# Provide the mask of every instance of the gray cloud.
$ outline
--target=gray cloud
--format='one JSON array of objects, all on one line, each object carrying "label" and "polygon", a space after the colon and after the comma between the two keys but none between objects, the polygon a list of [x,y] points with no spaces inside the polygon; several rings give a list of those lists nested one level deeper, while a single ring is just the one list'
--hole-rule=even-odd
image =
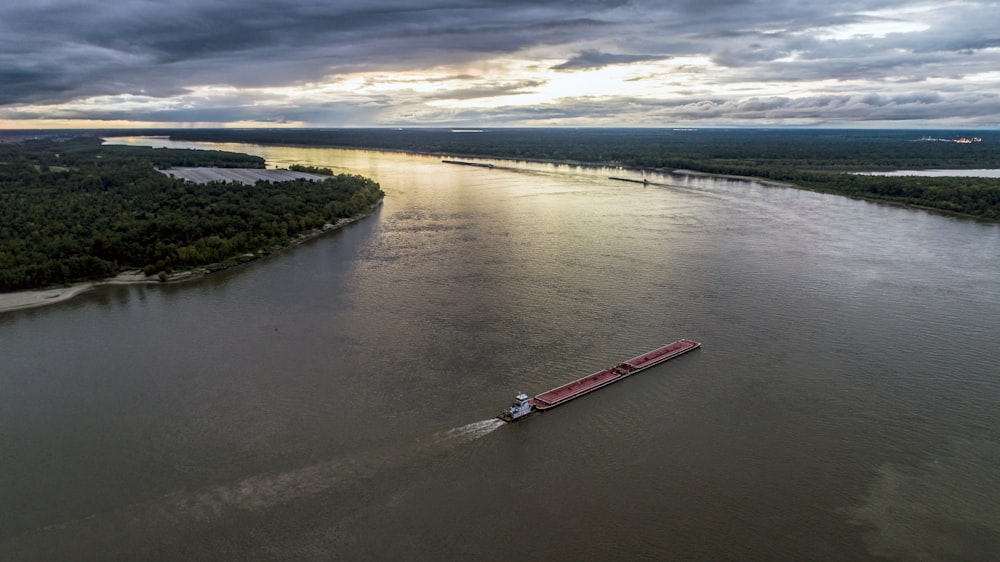
[{"label": "gray cloud", "polygon": [[664,59],[668,57],[653,55],[631,55],[604,53],[592,49],[588,49],[581,52],[577,55],[563,63],[553,66],[552,69],[556,70],[579,69],[589,69],[600,68],[611,65]]},{"label": "gray cloud", "polygon": [[[235,120],[312,123],[317,125],[384,124],[457,122],[477,119],[484,122],[594,124],[670,122],[674,120],[814,120],[818,122],[941,119],[990,121],[998,113],[988,77],[996,68],[1000,14],[988,0],[939,7],[924,29],[906,25],[908,19],[936,7],[907,0],[848,0],[836,3],[744,0],[617,1],[471,0],[371,0],[361,3],[338,0],[174,0],[163,2],[122,0],[109,4],[85,0],[8,0],[0,6],[0,117],[220,122]],[[174,100],[200,86],[268,87],[318,82],[354,71],[391,72],[476,65],[527,50],[546,52],[547,58],[565,61],[548,68],[553,73],[697,56],[712,60],[720,70],[704,74],[704,84],[691,84],[690,94],[668,100],[618,98],[610,100],[567,99],[557,105],[455,111],[429,107],[426,102],[447,99],[463,100],[528,93],[542,82],[509,76],[456,75],[447,81],[457,89],[393,97],[363,96],[306,102],[309,106],[256,105],[253,99],[184,99],[177,107],[131,106],[69,109],[58,105],[97,96],[141,95],[148,99]],[[728,84],[765,83],[793,88],[804,82],[822,82],[826,91],[805,96],[739,97],[734,90],[700,98],[695,91],[725,91]]]},{"label": "gray cloud", "polygon": [[528,80],[513,82],[506,82],[477,87],[459,89],[446,92],[436,93],[428,97],[431,99],[444,99],[463,100],[481,98],[490,98],[499,96],[514,95],[530,93],[532,89],[542,84],[543,82]]},{"label": "gray cloud", "polygon": [[669,101],[654,101],[636,98],[586,99],[570,100],[557,105],[549,104],[528,107],[500,106],[489,111],[436,109],[418,115],[424,122],[446,126],[459,126],[497,123],[608,126],[620,125],[624,116],[633,124],[660,123],[687,125],[768,125],[775,124],[819,126],[875,123],[885,126],[897,126],[903,122],[939,123],[944,117],[954,123],[971,127],[997,127],[1000,113],[1000,95],[989,93],[960,95],[954,98],[927,91],[905,95],[884,95],[876,93],[845,95],[821,95],[802,98],[772,97],[752,97],[736,99],[688,99]]},{"label": "gray cloud", "polygon": [[[215,76],[240,85],[271,85],[316,78],[329,71],[378,68],[395,69],[417,68],[430,62],[474,60],[479,53],[512,52],[530,45],[573,40],[602,23],[587,16],[615,2],[575,2],[572,11],[552,2],[427,2],[416,8],[409,2],[378,0],[366,2],[217,0],[158,2],[123,0],[111,5],[71,1],[22,2],[0,8],[0,76],[5,86],[0,103],[14,103],[28,97],[61,101],[72,95],[94,93],[110,78],[138,89],[156,90],[177,81],[200,82]],[[118,93],[114,83],[104,86],[105,93]],[[63,87],[53,88],[56,76]],[[27,64],[32,73],[18,67]]]}]

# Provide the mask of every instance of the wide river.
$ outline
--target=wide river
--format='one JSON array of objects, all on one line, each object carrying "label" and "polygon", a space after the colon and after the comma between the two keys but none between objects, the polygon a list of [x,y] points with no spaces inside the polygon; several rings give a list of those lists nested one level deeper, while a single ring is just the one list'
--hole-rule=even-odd
[{"label": "wide river", "polygon": [[[383,206],[366,220],[264,260],[185,284],[105,286],[61,304],[0,314],[0,560],[14,560],[796,560],[990,560],[1000,549],[1000,225],[756,183],[687,176],[648,176],[650,185],[608,179],[641,176],[621,170],[495,161],[495,169],[443,164],[439,158],[373,151],[179,143],[135,138],[116,142],[230,149],[262,155],[271,166],[305,163],[373,177],[387,193]],[[510,425],[491,419],[518,391],[533,395],[679,338],[699,340],[703,348],[553,410]]]}]

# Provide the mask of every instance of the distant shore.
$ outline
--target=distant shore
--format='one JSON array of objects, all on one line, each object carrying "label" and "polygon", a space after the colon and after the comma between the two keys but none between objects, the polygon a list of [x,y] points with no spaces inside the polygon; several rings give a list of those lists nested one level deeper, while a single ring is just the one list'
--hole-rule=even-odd
[{"label": "distant shore", "polygon": [[329,223],[322,228],[297,236],[279,247],[272,250],[235,257],[229,260],[167,275],[162,281],[158,276],[147,276],[139,270],[126,271],[114,277],[101,280],[81,282],[63,286],[4,293],[0,293],[0,313],[49,305],[66,301],[72,298],[101,286],[114,285],[151,284],[174,283],[200,278],[213,273],[251,262],[288,249],[323,235],[340,229],[349,224],[370,216],[378,209],[382,203],[381,199],[366,213],[350,218],[337,220],[337,223]]}]

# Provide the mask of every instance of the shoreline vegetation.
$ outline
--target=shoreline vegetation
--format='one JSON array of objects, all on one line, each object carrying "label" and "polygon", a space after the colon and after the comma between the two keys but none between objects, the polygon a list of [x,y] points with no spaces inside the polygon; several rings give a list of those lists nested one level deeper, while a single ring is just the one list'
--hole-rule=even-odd
[{"label": "shoreline vegetation", "polygon": [[162,276],[148,276],[140,270],[128,270],[106,279],[80,282],[62,286],[0,293],[0,313],[38,307],[63,302],[102,286],[115,285],[125,285],[179,283],[202,278],[207,275],[247,264],[276,254],[340,229],[375,213],[382,204],[382,200],[378,200],[367,213],[349,218],[341,218],[334,224],[327,224],[322,228],[300,235],[281,246],[254,254],[247,254],[207,265],[194,269],[176,272]]},{"label": "shoreline vegetation", "polygon": [[[151,149],[146,147],[104,146],[99,138],[48,138],[0,146],[0,312],[60,302],[103,284],[178,282],[247,263],[340,228],[373,213],[385,196],[376,182],[360,176],[301,166],[291,171],[270,171],[269,179],[256,179],[264,169],[264,159],[250,155],[208,150]],[[232,181],[190,181],[161,172],[177,167],[242,169]]]},{"label": "shoreline vegetation", "polygon": [[[992,221],[1000,221],[1000,178],[860,175],[856,172],[940,169],[1000,169],[1000,131],[795,129],[490,129],[478,134],[454,134],[448,129],[320,129],[252,130],[214,129],[168,131],[170,140],[224,142],[285,146],[369,149],[428,155],[451,159],[472,157],[576,165],[618,167],[637,171],[700,174],[741,179],[941,212],[945,214]],[[146,131],[114,132],[118,135],[146,135]]]}]

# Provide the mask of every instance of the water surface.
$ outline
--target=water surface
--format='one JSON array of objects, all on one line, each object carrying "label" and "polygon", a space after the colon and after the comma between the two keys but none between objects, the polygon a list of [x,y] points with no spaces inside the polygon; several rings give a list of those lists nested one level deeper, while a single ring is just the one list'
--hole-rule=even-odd
[{"label": "water surface", "polygon": [[[526,559],[788,560],[985,560],[1000,552],[1000,345],[1000,226],[803,191],[714,178],[657,176],[647,185],[609,180],[608,176],[641,178],[628,171],[496,161],[493,169],[442,164],[438,158],[366,151],[221,145],[264,156],[272,167],[301,163],[374,177],[388,196],[372,217],[275,257],[185,284],[104,287],[65,303],[0,315],[0,560],[114,559],[504,559],[515,553]],[[518,392],[537,393],[682,337],[702,341],[703,348],[561,407],[508,426],[489,419]],[[126,142],[219,147],[134,139]]]}]

